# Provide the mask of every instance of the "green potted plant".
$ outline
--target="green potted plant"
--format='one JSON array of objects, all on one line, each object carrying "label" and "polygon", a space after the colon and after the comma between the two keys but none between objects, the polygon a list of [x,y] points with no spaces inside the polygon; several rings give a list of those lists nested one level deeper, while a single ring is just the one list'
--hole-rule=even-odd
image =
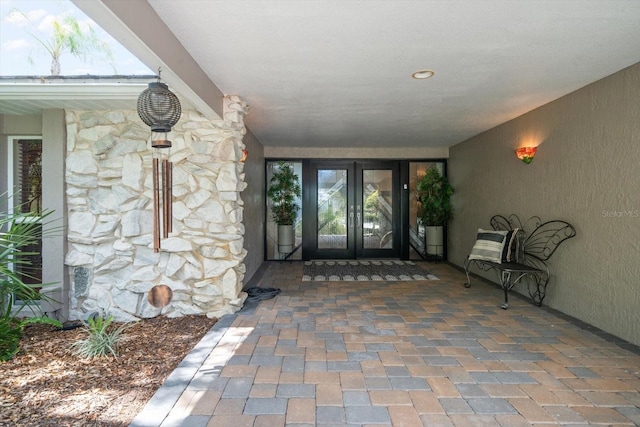
[{"label": "green potted plant", "polygon": [[300,208],[295,200],[301,196],[301,188],[298,177],[295,173],[292,164],[282,161],[275,166],[267,193],[268,198],[271,200],[271,207],[272,217],[274,221],[278,226],[278,252],[283,253],[290,253],[293,249],[295,240],[294,227],[298,212]]},{"label": "green potted plant", "polygon": [[452,218],[453,210],[451,202],[451,197],[454,191],[447,178],[441,174],[437,168],[429,168],[417,184],[416,189],[418,199],[421,208],[419,212],[421,224],[425,226],[426,240],[426,249],[428,255],[442,256],[444,252],[443,235],[444,235],[443,228],[448,222]]}]

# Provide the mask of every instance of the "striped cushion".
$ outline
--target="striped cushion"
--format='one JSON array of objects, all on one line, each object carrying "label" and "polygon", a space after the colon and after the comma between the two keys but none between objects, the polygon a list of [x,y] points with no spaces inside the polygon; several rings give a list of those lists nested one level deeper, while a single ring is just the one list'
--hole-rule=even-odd
[{"label": "striped cushion", "polygon": [[507,240],[508,231],[498,231],[478,229],[477,239],[472,249],[469,259],[483,260],[501,264],[503,260],[503,250]]},{"label": "striped cushion", "polygon": [[516,248],[517,242],[517,234],[520,228],[515,228],[515,229],[508,231],[505,241],[502,257],[502,262],[514,262],[518,260],[516,260],[517,252]]}]

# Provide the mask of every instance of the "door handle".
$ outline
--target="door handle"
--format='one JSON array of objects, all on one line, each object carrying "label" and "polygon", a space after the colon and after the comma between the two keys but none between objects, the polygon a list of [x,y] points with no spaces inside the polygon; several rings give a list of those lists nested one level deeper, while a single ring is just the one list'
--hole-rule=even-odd
[{"label": "door handle", "polygon": [[359,211],[357,214],[357,226],[360,227],[362,225],[361,220],[361,214]]},{"label": "door handle", "polygon": [[354,225],[354,221],[353,223],[354,217],[354,213],[352,212],[350,212],[349,217],[349,226],[351,229]]}]

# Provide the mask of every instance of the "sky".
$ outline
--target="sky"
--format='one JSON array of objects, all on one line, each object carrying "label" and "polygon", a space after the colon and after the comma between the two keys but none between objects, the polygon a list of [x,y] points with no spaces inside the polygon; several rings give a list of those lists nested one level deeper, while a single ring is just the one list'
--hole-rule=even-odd
[{"label": "sky", "polygon": [[[52,21],[57,18],[60,22],[65,15],[70,14],[80,23],[81,27],[92,26],[98,37],[109,45],[113,53],[115,70],[104,58],[95,57],[95,60],[82,61],[66,52],[60,59],[61,75],[111,75],[115,74],[126,75],[149,75],[155,73],[150,70],[68,0],[0,0],[0,76],[47,76],[51,74],[51,57],[39,44],[33,36],[29,34],[29,30],[45,41],[52,33]],[[31,23],[18,14],[10,12],[16,8],[27,15]],[[29,64],[29,55],[35,64]]]}]

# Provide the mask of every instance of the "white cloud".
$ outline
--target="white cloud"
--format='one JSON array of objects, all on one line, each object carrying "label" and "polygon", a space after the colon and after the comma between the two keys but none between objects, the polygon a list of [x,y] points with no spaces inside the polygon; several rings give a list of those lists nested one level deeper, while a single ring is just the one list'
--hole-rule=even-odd
[{"label": "white cloud", "polygon": [[20,13],[19,13],[15,11],[11,11],[9,14],[5,15],[3,21],[6,23],[14,24],[20,26],[24,26],[28,25],[28,21],[26,17]]},{"label": "white cloud", "polygon": [[46,10],[42,9],[37,9],[39,10],[34,10],[27,12],[27,15],[29,19],[33,22],[37,21],[38,20],[47,14]]},{"label": "white cloud", "polygon": [[10,40],[2,44],[2,49],[7,51],[16,50],[20,50],[29,48],[31,45],[27,40],[23,39],[16,39],[14,40]]},{"label": "white cloud", "polygon": [[47,12],[43,9],[38,9],[25,12],[26,16],[16,10],[13,10],[5,16],[3,20],[4,22],[14,24],[23,27],[31,25],[31,22],[35,22],[47,14]]},{"label": "white cloud", "polygon": [[37,27],[37,28],[40,32],[47,33],[51,31],[53,27],[53,23],[57,18],[56,16],[49,14],[42,21]]},{"label": "white cloud", "polygon": [[[53,29],[53,22],[56,21],[64,27],[69,27],[64,22],[65,17],[69,15],[73,16],[73,14],[70,10],[56,15],[52,14],[48,14],[40,23],[36,28],[42,33],[49,34]],[[90,27],[96,28],[97,26],[93,20],[87,19],[77,19],[77,22],[81,30],[84,32],[88,31]]]}]

